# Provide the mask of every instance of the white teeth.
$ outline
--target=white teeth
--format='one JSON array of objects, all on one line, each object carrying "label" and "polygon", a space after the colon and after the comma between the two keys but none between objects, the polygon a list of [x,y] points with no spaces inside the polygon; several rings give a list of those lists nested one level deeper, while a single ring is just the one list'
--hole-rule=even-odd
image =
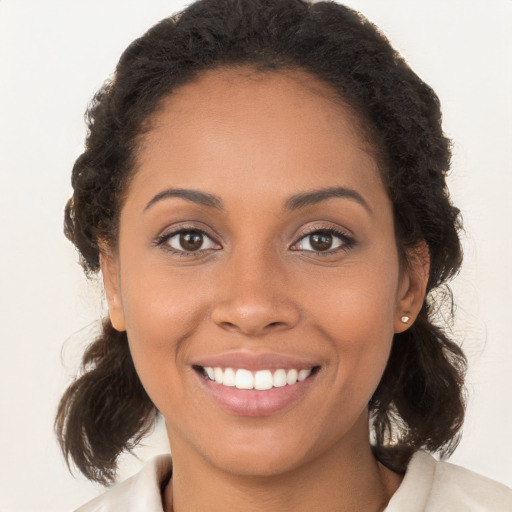
[{"label": "white teeth", "polygon": [[254,378],[251,372],[247,370],[243,369],[238,369],[236,373],[235,380],[235,384],[236,388],[240,389],[244,389],[248,390],[253,389],[254,385]]},{"label": "white teeth", "polygon": [[215,381],[219,383],[219,384],[223,384],[223,372],[221,368],[216,367],[215,369],[214,367],[214,377]]},{"label": "white teeth", "polygon": [[297,382],[298,375],[298,371],[294,369],[292,369],[287,372],[287,384],[290,385],[295,383],[296,382]]},{"label": "white teeth", "polygon": [[256,372],[254,376],[254,389],[259,390],[264,390],[271,389],[273,385],[273,378],[272,374],[270,370],[262,370]]},{"label": "white teeth", "polygon": [[298,374],[298,378],[297,378],[299,382],[305,380],[311,373],[311,369],[301,369]]},{"label": "white teeth", "polygon": [[234,370],[230,368],[226,368],[224,371],[223,379],[222,384],[225,386],[234,387],[236,383]]},{"label": "white teeth", "polygon": [[280,370],[276,370],[273,376],[273,387],[284,387],[287,383],[287,375],[285,370],[283,369],[278,369]]},{"label": "white teeth", "polygon": [[267,390],[273,387],[277,388],[291,385],[304,380],[311,374],[312,368],[299,370],[295,369],[286,370],[282,369],[275,370],[273,374],[271,370],[260,370],[253,373],[251,371],[244,369],[235,370],[231,368],[223,369],[219,367],[204,367],[204,370],[209,379],[225,386],[246,390]]}]

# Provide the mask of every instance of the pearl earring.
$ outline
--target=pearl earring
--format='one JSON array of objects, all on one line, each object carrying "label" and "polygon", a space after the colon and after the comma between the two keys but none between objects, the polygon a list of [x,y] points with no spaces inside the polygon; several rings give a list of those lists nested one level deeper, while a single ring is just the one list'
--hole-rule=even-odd
[{"label": "pearl earring", "polygon": [[404,316],[401,317],[401,321],[405,324],[407,324],[408,323],[410,319],[409,317],[404,315]]}]

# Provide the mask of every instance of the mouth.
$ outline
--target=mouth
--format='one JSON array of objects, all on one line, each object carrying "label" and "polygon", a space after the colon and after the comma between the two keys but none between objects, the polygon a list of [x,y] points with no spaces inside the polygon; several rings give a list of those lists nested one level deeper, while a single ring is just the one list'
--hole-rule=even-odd
[{"label": "mouth", "polygon": [[275,370],[267,369],[262,369],[257,371],[253,371],[243,368],[233,368],[209,367],[195,366],[194,369],[199,372],[202,376],[225,387],[233,387],[240,390],[252,390],[263,391],[288,386],[292,386],[307,379],[310,375],[318,370],[318,367],[285,369],[283,368]]},{"label": "mouth", "polygon": [[316,376],[320,370],[320,366],[273,368],[260,367],[255,369],[231,366],[212,366],[193,365],[194,370],[199,379],[200,386],[214,402],[218,406],[227,413],[239,416],[254,417],[260,417],[269,416],[292,407],[307,395],[316,380]]}]

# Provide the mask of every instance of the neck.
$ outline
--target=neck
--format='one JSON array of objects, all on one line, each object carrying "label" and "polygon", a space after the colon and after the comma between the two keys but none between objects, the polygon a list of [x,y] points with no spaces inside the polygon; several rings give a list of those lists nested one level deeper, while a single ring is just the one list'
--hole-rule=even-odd
[{"label": "neck", "polygon": [[378,463],[372,453],[367,436],[362,440],[360,435],[360,440],[345,439],[308,463],[278,475],[255,476],[237,475],[226,472],[186,449],[178,444],[176,450],[173,446],[173,476],[164,493],[165,512],[190,512],[200,510],[219,512],[227,510],[243,510],[247,512],[281,512],[285,511],[304,512],[314,510],[375,512],[382,511],[401,482],[401,477]]}]

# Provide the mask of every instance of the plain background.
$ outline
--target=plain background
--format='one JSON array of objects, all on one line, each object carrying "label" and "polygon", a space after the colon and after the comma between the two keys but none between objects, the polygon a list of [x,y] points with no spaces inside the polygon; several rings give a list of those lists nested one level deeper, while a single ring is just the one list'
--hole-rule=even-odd
[{"label": "plain background", "polygon": [[[101,492],[101,488],[69,474],[55,442],[52,425],[58,399],[76,370],[78,359],[104,311],[100,282],[86,283],[73,248],[62,235],[62,209],[71,192],[70,171],[75,158],[81,153],[85,131],[82,115],[91,96],[112,71],[124,47],[153,24],[187,4],[181,0],[50,0],[0,0],[0,341],[0,512],[64,512]],[[511,168],[512,156],[512,2],[508,0],[347,0],[347,4],[361,11],[382,29],[418,74],[435,88],[442,101],[446,132],[454,141],[453,173],[449,181],[454,202],[462,209],[467,232],[464,236],[465,264],[453,287],[458,308],[454,332],[470,358],[468,415],[462,443],[451,460],[512,486],[512,403],[512,349],[509,323],[512,316]],[[141,460],[168,448],[160,425],[139,454]],[[131,456],[122,459],[121,478],[137,470],[141,462]]]}]

